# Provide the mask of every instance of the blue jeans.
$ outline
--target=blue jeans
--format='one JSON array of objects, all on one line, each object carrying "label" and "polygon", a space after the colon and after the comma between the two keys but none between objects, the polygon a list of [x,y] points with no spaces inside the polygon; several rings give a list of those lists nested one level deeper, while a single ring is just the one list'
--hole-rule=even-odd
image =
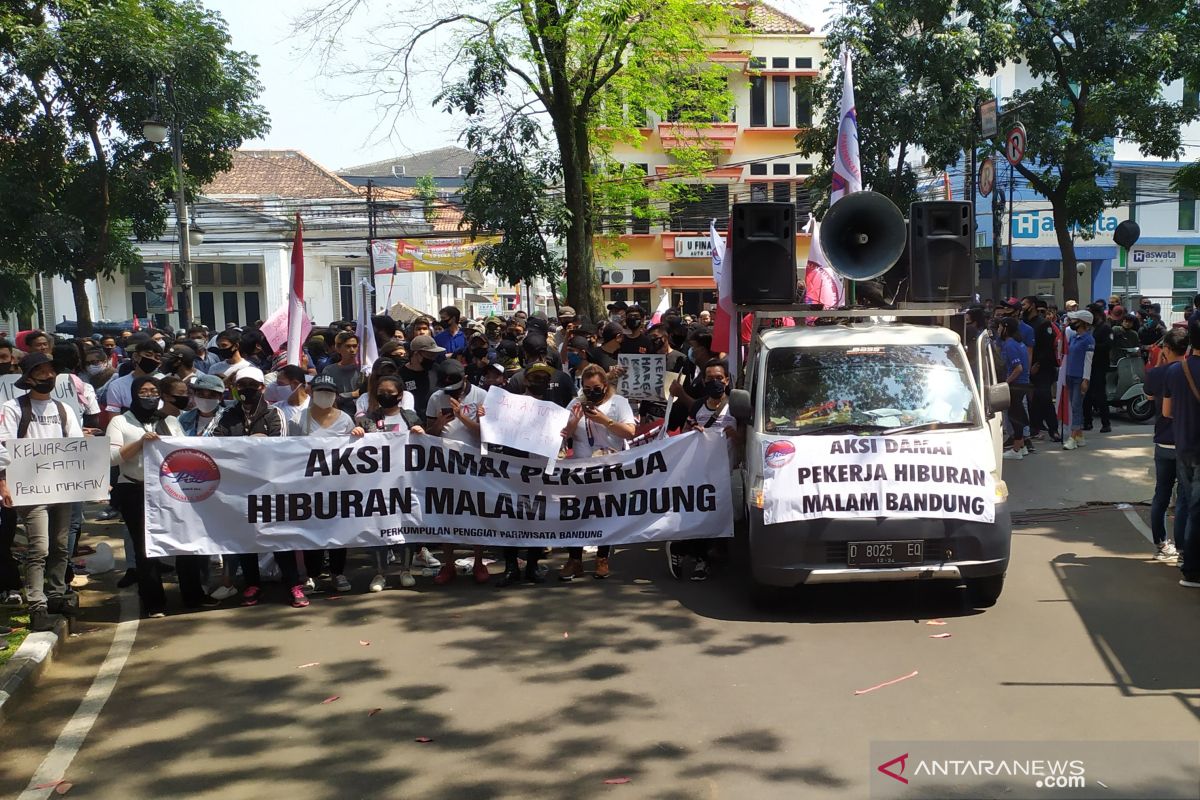
[{"label": "blue jeans", "polygon": [[1083,425],[1083,397],[1081,386],[1083,377],[1073,377],[1067,376],[1067,384],[1070,407],[1070,425],[1072,433],[1078,433],[1082,431]]},{"label": "blue jeans", "polygon": [[1155,444],[1154,451],[1156,484],[1150,511],[1153,540],[1155,545],[1162,545],[1167,539],[1165,520],[1173,489],[1178,485],[1178,489],[1173,536],[1175,547],[1182,551],[1186,536],[1188,513],[1187,487],[1179,477],[1177,454],[1173,448],[1165,448]]},{"label": "blue jeans", "polygon": [[1183,547],[1179,548],[1181,555],[1179,565],[1186,580],[1200,581],[1200,452],[1179,451],[1178,456],[1179,478],[1181,486],[1187,490],[1188,521]]}]

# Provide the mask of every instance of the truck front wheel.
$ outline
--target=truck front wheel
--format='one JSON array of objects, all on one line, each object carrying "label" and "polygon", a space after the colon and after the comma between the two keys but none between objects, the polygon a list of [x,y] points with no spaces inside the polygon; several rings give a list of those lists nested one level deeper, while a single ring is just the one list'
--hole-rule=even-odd
[{"label": "truck front wheel", "polygon": [[989,608],[995,605],[1003,591],[1005,575],[1002,574],[966,580],[967,599],[974,608]]}]

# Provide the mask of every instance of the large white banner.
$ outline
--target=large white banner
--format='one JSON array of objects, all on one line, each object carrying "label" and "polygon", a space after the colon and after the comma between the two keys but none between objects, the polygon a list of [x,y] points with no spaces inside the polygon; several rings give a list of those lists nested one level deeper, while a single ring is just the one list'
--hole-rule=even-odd
[{"label": "large white banner", "polygon": [[6,444],[12,461],[7,470],[7,480],[15,507],[59,503],[108,500],[110,472],[110,453],[108,437],[94,437],[8,440]]},{"label": "large white banner", "polygon": [[519,546],[573,546],[732,536],[733,520],[727,445],[719,431],[691,433],[608,456],[560,462],[548,472],[544,460],[500,456],[436,437],[398,433],[372,433],[363,437],[205,438],[167,437],[145,446],[147,551],[150,556],[237,553],[399,544],[407,541]]},{"label": "large white banner", "polygon": [[978,440],[963,434],[934,434],[919,436],[879,436],[871,437],[811,436],[780,438],[764,442],[764,523],[769,524],[821,518],[949,518],[991,523],[995,518],[995,486],[985,455],[978,446]]}]

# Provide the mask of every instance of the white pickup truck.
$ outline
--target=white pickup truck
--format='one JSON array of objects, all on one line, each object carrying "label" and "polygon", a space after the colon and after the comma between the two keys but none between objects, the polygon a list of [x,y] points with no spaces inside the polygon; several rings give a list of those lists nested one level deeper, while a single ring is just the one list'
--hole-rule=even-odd
[{"label": "white pickup truck", "polygon": [[[740,469],[748,528],[752,584],[756,601],[773,602],[783,588],[816,583],[942,580],[964,584],[975,607],[991,607],[1001,594],[1010,554],[1011,524],[1002,472],[1002,413],[1009,404],[1008,385],[998,382],[987,333],[970,343],[972,358],[968,359],[958,334],[946,327],[869,320],[863,323],[768,329],[757,334],[748,349],[744,375],[730,399],[730,410],[745,426],[745,456]],[[876,452],[912,447],[914,441],[924,443],[913,449],[937,454],[952,442],[957,453],[974,467],[969,473],[927,467],[939,457],[909,456],[906,463],[880,456],[829,456],[847,451]],[[970,474],[977,512],[986,504],[989,513],[982,517],[965,502],[958,516],[943,513],[964,494],[951,483]],[[864,480],[864,492],[838,500],[832,487],[811,485],[819,477]],[[894,480],[910,480],[910,465],[916,465],[924,479],[921,496],[895,493]],[[785,469],[800,472],[784,475],[791,482],[774,479]],[[828,466],[840,457],[846,467]],[[901,498],[921,497],[914,506]]]}]

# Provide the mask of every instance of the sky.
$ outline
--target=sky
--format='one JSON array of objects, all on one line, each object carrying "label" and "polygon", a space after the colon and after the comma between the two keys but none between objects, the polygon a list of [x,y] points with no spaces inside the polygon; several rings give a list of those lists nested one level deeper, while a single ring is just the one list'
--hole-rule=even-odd
[{"label": "sky", "polygon": [[[260,100],[271,117],[271,131],[265,138],[245,142],[244,147],[298,149],[333,170],[456,144],[462,121],[430,105],[441,84],[434,75],[425,76],[420,82],[414,110],[393,122],[372,97],[346,98],[361,90],[361,82],[350,78],[332,78],[322,75],[319,61],[292,32],[297,9],[311,8],[312,3],[292,0],[203,0],[204,6],[222,15],[228,26],[234,48],[252,53],[259,59],[259,78],[264,87]],[[773,0],[773,5],[820,30],[833,14],[827,7],[833,0]],[[352,43],[372,34],[370,21],[415,4],[376,0],[369,15],[360,14],[347,32]]]}]

